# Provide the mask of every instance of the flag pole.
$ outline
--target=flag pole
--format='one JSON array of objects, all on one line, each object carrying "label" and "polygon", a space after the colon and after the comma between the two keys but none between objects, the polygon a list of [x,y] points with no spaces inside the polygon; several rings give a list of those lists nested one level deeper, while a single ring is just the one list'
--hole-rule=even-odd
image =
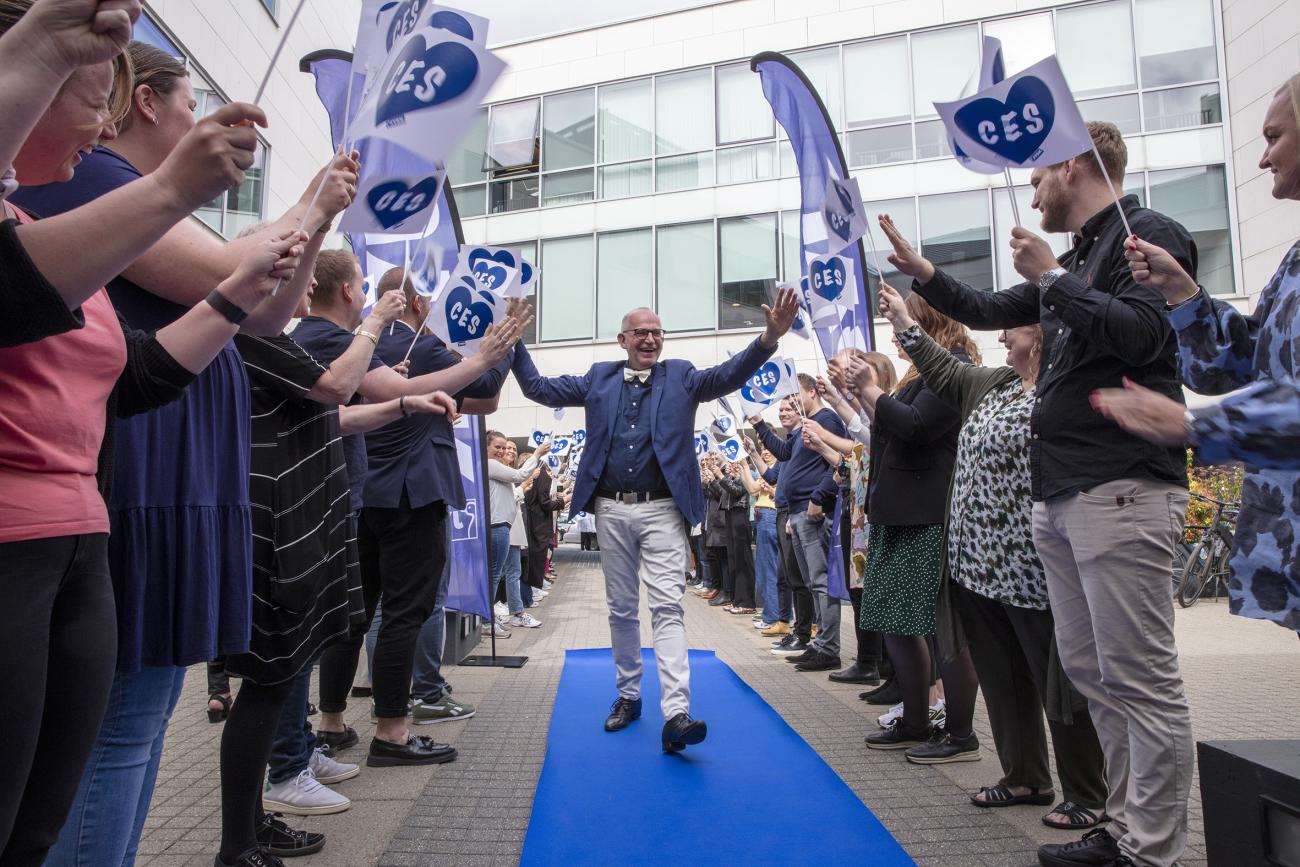
[{"label": "flag pole", "polygon": [[1114,201],[1121,220],[1126,230],[1126,237],[1135,237],[1127,218],[1123,211],[1117,191],[1106,169],[1103,161],[1094,141],[1091,145],[1091,151],[1096,160],[1097,167],[1105,181]]},{"label": "flag pole", "polygon": [[1023,226],[1018,208],[1018,203],[1015,194],[1011,174],[1008,167],[1004,167],[1004,175],[1006,182],[1006,187],[1015,225],[1019,228]]},{"label": "flag pole", "polygon": [[434,311],[432,298],[429,298],[430,308],[428,313],[422,323],[420,327],[416,332],[403,359],[403,363],[408,360],[420,335],[428,325]]},{"label": "flag pole", "polygon": [[[403,263],[402,288],[409,281],[414,289],[414,283],[411,279],[410,274],[410,243],[409,238],[403,240],[404,246],[404,259]],[[390,330],[389,335],[393,335],[396,319],[390,325]],[[432,303],[429,310],[432,311]]]},{"label": "flag pole", "polygon": [[281,33],[280,39],[272,55],[266,71],[256,91],[253,101],[253,105],[260,105],[263,96],[275,68],[276,63],[299,16],[303,9],[307,4],[308,0],[301,0]]}]

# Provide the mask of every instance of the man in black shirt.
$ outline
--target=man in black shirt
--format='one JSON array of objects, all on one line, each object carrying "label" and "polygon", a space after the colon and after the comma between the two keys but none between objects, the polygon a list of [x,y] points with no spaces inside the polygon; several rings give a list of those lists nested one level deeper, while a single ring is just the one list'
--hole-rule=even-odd
[{"label": "man in black shirt", "polygon": [[[1181,401],[1174,337],[1161,295],[1133,280],[1123,252],[1127,234],[1106,180],[1121,188],[1127,161],[1126,146],[1113,123],[1088,123],[1101,163],[1089,152],[1053,167],[1035,169],[1030,179],[1045,232],[1071,231],[1075,245],[1057,261],[1044,239],[1019,226],[1012,233],[1013,263],[1026,282],[992,294],[970,288],[940,271],[909,246],[886,216],[880,221],[895,250],[889,260],[914,279],[912,288],[940,311],[975,329],[1001,329],[1041,323],[1044,340],[1031,427],[1031,468],[1035,542],[1046,571],[1060,657],[1075,686],[1086,696],[1107,760],[1109,830],[1073,843],[1041,846],[1040,861],[1049,866],[1112,864],[1123,855],[1136,864],[1169,867],[1185,848],[1193,741],[1174,639],[1169,574],[1175,536],[1181,531],[1188,496],[1184,451],[1149,444],[1107,422],[1089,405],[1093,391],[1130,380]],[[1119,202],[1135,234],[1170,251],[1189,274],[1196,274],[1196,246],[1183,226],[1125,196]]]}]

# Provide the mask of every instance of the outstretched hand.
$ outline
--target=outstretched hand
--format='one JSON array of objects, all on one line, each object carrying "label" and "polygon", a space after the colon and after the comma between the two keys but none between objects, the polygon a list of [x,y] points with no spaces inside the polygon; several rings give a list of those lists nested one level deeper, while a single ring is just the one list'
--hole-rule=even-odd
[{"label": "outstretched hand", "polygon": [[1100,389],[1092,393],[1091,400],[1092,407],[1127,432],[1153,443],[1170,446],[1187,444],[1191,438],[1184,405],[1152,390],[1136,384],[1126,377],[1122,389]]},{"label": "outstretched hand", "polygon": [[779,339],[789,331],[799,310],[799,304],[795,289],[789,285],[779,289],[775,300],[772,306],[765,304],[761,306],[766,320],[766,329],[760,341],[766,348],[773,349],[777,346]]},{"label": "outstretched hand", "polygon": [[886,259],[902,273],[923,283],[930,282],[935,272],[934,265],[913,248],[909,241],[904,237],[888,214],[881,214],[878,220],[880,227],[893,248],[893,252]]},{"label": "outstretched hand", "polygon": [[407,410],[411,412],[419,412],[446,415],[453,425],[458,419],[459,415],[454,398],[442,391],[436,391],[423,395],[407,395],[404,402]]},{"label": "outstretched hand", "polygon": [[279,283],[292,281],[308,237],[300,231],[290,230],[280,237],[263,241],[247,253],[230,276],[217,287],[224,296],[245,311],[250,311],[274,292]]},{"label": "outstretched hand", "polygon": [[882,280],[879,284],[878,295],[878,313],[889,321],[896,332],[903,332],[915,324],[907,309],[904,299],[892,286]]}]

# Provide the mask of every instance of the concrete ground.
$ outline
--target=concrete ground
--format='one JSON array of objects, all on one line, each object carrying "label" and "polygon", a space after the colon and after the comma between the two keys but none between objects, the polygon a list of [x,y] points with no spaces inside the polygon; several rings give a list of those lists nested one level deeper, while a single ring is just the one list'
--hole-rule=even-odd
[{"label": "concrete ground", "polygon": [[[553,594],[532,612],[545,624],[536,630],[516,629],[497,651],[531,657],[522,669],[452,667],[447,671],[458,699],[478,705],[478,715],[466,721],[417,728],[459,747],[457,762],[428,768],[369,769],[337,787],[354,801],[350,811],[332,816],[290,819],[292,824],[325,832],[329,841],[324,851],[299,862],[308,867],[375,865],[517,865],[545,752],[546,734],[565,649],[609,645],[598,556],[564,545],[557,559],[559,575]],[[819,673],[801,673],[768,652],[768,644],[744,617],[730,616],[688,594],[685,620],[691,647],[713,649],[815,748],[920,863],[954,865],[1032,865],[1039,842],[1070,840],[1074,835],[1045,828],[1039,821],[1043,807],[978,810],[967,803],[969,793],[997,781],[1000,773],[982,706],[977,710],[976,731],[986,746],[983,761],[934,767],[910,766],[899,753],[868,751],[860,742],[878,712],[856,699],[861,687],[836,686]],[[1177,613],[1177,634],[1197,740],[1293,736],[1291,721],[1300,718],[1300,644],[1294,635],[1271,624],[1229,616],[1224,602],[1207,601]],[[217,757],[222,726],[207,723],[203,667],[192,669],[169,732],[155,796],[140,848],[139,865],[211,865],[221,830]],[[368,700],[359,700],[347,712],[362,741],[340,758],[362,763],[372,730]],[[1184,865],[1204,865],[1199,783],[1190,803],[1191,842]],[[754,784],[770,787],[774,797],[798,793],[797,781],[783,780],[778,770]],[[794,853],[815,851],[815,834],[806,841],[791,840],[791,851],[773,854],[772,863],[798,863]],[[854,638],[844,617],[844,658],[851,656]],[[649,616],[642,608],[643,644],[649,645]],[[592,707],[592,726],[599,726],[607,707]],[[711,807],[726,815],[725,804]]]}]

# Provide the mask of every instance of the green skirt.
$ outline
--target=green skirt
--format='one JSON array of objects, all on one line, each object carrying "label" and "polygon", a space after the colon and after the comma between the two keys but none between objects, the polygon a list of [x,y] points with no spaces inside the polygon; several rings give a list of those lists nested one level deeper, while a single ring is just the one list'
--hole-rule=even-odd
[{"label": "green skirt", "polygon": [[860,620],[862,629],[897,635],[930,635],[936,632],[935,611],[943,564],[943,525],[887,526],[870,524]]}]

